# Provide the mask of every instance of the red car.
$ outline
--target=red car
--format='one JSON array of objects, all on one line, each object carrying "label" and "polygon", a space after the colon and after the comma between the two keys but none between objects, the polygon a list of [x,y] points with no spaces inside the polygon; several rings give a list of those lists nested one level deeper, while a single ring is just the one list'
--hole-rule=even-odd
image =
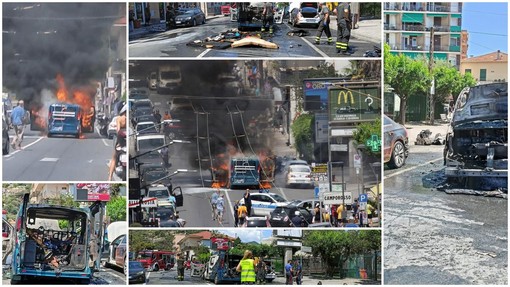
[{"label": "red car", "polygon": [[409,150],[408,135],[407,131],[405,127],[395,122],[385,115],[384,116],[383,128],[384,130],[384,163],[387,163],[390,168],[399,168],[403,166],[409,154]]}]

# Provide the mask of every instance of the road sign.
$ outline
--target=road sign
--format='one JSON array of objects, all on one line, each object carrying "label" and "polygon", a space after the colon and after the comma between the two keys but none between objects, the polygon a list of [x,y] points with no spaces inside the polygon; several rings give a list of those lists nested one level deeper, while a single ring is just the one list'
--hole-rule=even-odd
[{"label": "road sign", "polygon": [[279,240],[281,239],[277,240],[277,246],[292,247],[301,247],[302,245],[303,244],[299,241],[287,240]]},{"label": "road sign", "polygon": [[329,184],[327,183],[319,183],[319,195],[324,193],[326,192],[330,192],[329,188]]},{"label": "road sign", "polygon": [[312,247],[310,246],[301,246],[301,251],[308,253],[311,253],[312,251]]},{"label": "road sign", "polygon": [[367,194],[360,194],[359,197],[359,202],[368,202],[368,198]]},{"label": "road sign", "polygon": [[354,154],[354,167],[357,168],[361,168],[361,155],[357,154]]},{"label": "road sign", "polygon": [[360,202],[359,205],[359,209],[362,210],[366,210],[367,204],[367,202]]},{"label": "road sign", "polygon": [[[343,204],[344,202],[344,197],[343,197],[342,193],[334,192],[330,192],[328,193],[324,193],[322,197],[323,199],[323,204],[327,204],[334,205]],[[347,191],[343,193],[344,194],[345,198],[345,204],[349,204],[349,205],[353,203],[352,192],[347,192]]]},{"label": "road sign", "polygon": [[344,184],[340,183],[332,183],[332,192],[341,192],[345,189],[343,189]]}]

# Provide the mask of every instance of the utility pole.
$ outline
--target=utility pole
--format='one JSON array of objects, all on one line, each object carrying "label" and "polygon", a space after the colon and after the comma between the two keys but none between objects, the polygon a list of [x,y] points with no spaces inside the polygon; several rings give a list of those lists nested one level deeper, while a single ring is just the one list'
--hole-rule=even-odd
[{"label": "utility pole", "polygon": [[[428,94],[428,104],[429,110],[428,116],[429,122],[432,126],[434,123],[434,90],[433,92],[434,79],[432,79],[432,86]],[[430,33],[429,57],[429,73],[431,76],[432,72],[434,58],[433,53],[434,55],[434,28],[435,27],[431,26]]]}]

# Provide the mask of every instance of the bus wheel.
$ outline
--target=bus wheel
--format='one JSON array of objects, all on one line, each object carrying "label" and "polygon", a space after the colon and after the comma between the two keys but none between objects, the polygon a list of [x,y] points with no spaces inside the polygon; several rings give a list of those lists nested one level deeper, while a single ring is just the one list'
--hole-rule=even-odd
[{"label": "bus wheel", "polygon": [[217,273],[214,280],[214,284],[216,285],[220,284],[219,276]]}]

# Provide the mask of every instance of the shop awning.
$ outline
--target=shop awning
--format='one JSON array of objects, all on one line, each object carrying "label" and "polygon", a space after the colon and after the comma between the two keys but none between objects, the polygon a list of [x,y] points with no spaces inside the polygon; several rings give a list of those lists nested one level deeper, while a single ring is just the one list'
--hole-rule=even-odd
[{"label": "shop awning", "polygon": [[402,35],[405,36],[413,36],[417,37],[422,35],[424,34],[417,33],[413,33],[403,32]]},{"label": "shop awning", "polygon": [[424,21],[424,14],[422,13],[403,13],[402,18],[402,22],[405,23],[423,23]]},{"label": "shop awning", "polygon": [[430,17],[447,17],[448,14],[440,13],[427,13],[427,16]]},{"label": "shop awning", "polygon": [[462,36],[459,34],[450,34],[450,37],[453,38],[459,38]]},{"label": "shop awning", "polygon": [[451,17],[454,18],[461,18],[462,16],[462,14],[451,14]]}]

